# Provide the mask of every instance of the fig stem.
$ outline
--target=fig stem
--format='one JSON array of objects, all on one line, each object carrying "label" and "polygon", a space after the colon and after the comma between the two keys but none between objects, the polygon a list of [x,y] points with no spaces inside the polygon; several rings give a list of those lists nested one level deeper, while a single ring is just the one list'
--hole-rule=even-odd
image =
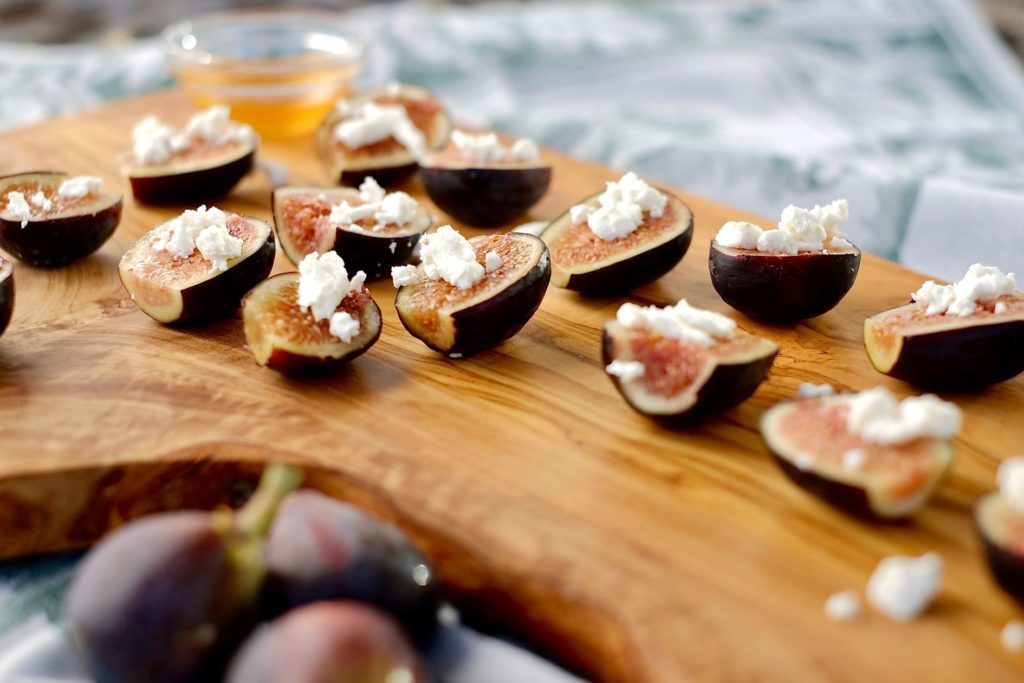
[{"label": "fig stem", "polygon": [[262,538],[267,534],[279,507],[286,496],[299,487],[304,476],[301,469],[281,463],[271,463],[265,468],[257,488],[245,505],[238,511],[235,517],[236,530],[243,535],[252,538]]}]

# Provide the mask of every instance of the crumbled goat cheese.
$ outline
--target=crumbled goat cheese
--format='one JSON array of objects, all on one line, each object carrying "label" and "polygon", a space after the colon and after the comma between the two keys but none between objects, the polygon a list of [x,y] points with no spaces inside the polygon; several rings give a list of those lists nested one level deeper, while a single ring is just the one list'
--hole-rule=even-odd
[{"label": "crumbled goat cheese", "polygon": [[355,223],[368,217],[373,217],[375,221],[374,230],[381,230],[389,225],[404,226],[413,220],[419,207],[415,199],[403,192],[386,193],[372,177],[366,177],[359,188],[360,204],[353,206],[346,201],[332,207],[327,222],[354,232],[363,232]]},{"label": "crumbled goat cheese", "polygon": [[1006,312],[1007,308],[1005,302],[1000,301],[995,304],[994,309],[994,314],[999,315]]},{"label": "crumbled goat cheese", "polygon": [[634,361],[630,361],[614,360],[605,367],[607,374],[617,377],[624,382],[629,382],[635,380],[644,375],[646,370],[642,362]]},{"label": "crumbled goat cheese", "polygon": [[102,186],[102,179],[98,177],[86,176],[80,176],[78,177],[73,177],[63,181],[58,191],[59,196],[66,198],[80,198],[92,193],[99,191]]},{"label": "crumbled goat cheese", "polygon": [[666,196],[643,181],[634,172],[628,172],[617,181],[607,183],[606,189],[598,198],[599,207],[580,205],[570,208],[570,217],[574,224],[580,224],[585,220],[592,231],[600,238],[606,240],[615,240],[629,235],[642,225],[644,211],[654,218],[663,216],[668,200]]},{"label": "crumbled goat cheese", "polygon": [[413,123],[404,107],[396,105],[378,105],[370,102],[355,110],[350,109],[347,113],[347,118],[339,123],[334,130],[334,137],[351,149],[357,149],[392,137],[408,150],[418,160],[427,154],[427,144],[424,134]]},{"label": "crumbled goat cheese", "polygon": [[943,564],[941,557],[937,553],[931,552],[917,558],[901,556],[895,556],[884,558],[873,572],[869,580],[866,593],[868,600],[875,609],[898,621],[907,621],[917,617],[929,606],[939,589],[942,580]]},{"label": "crumbled goat cheese", "polygon": [[398,243],[395,241],[391,241],[389,244],[389,251],[393,254],[395,254]]},{"label": "crumbled goat cheese", "polygon": [[175,130],[154,116],[147,116],[133,127],[133,148],[134,154],[138,161],[144,164],[161,164],[169,160],[174,151],[179,151],[188,145],[183,136],[175,136]]},{"label": "crumbled goat cheese", "polygon": [[350,343],[355,336],[359,333],[360,327],[360,323],[347,312],[335,312],[330,319],[329,328],[330,334],[345,343]]},{"label": "crumbled goat cheese", "polygon": [[217,144],[223,144],[234,141],[251,142],[255,141],[255,133],[250,126],[230,120],[230,109],[222,105],[216,105],[192,116],[182,131],[176,131],[155,116],[148,116],[141,120],[133,129],[133,151],[138,161],[145,164],[161,164],[167,162],[174,153],[186,149],[193,140],[202,140]]},{"label": "crumbled goat cheese", "polygon": [[851,622],[859,619],[862,615],[862,606],[859,595],[853,590],[845,590],[833,594],[829,596],[824,605],[824,613],[831,621],[846,622]]},{"label": "crumbled goat cheese", "polygon": [[352,292],[361,289],[366,274],[360,271],[350,280],[343,259],[333,250],[320,255],[313,253],[307,255],[299,264],[299,279],[298,304],[301,309],[310,311],[315,321],[323,321],[332,317],[340,303]]},{"label": "crumbled goat cheese", "polygon": [[32,211],[22,192],[13,191],[6,194],[6,205],[5,212],[15,220],[21,220],[21,228],[25,228],[32,217]]},{"label": "crumbled goat cheese", "polygon": [[200,232],[195,238],[195,245],[201,255],[212,263],[212,269],[216,271],[226,271],[228,267],[227,261],[232,258],[236,258],[241,255],[243,243],[241,239],[230,234],[225,225],[211,225]]},{"label": "crumbled goat cheese", "polygon": [[372,176],[366,176],[360,185],[358,191],[361,201],[365,204],[376,204],[382,202],[387,195],[386,191],[379,184]]},{"label": "crumbled goat cheese", "polygon": [[797,393],[797,398],[814,398],[834,395],[835,391],[831,384],[817,384],[804,382],[800,384]]},{"label": "crumbled goat cheese", "polygon": [[485,269],[488,274],[498,269],[502,263],[502,258],[496,251],[488,251],[485,256]]},{"label": "crumbled goat cheese", "polygon": [[409,285],[416,285],[419,281],[419,274],[417,266],[407,265],[392,267],[392,278],[394,287],[399,287]]},{"label": "crumbled goat cheese", "polygon": [[951,438],[959,430],[962,419],[961,411],[955,404],[943,401],[934,395],[910,397],[900,401],[884,387],[878,387],[854,395],[850,398],[847,425],[849,431],[867,441],[882,444],[895,444],[902,443],[921,437]]},{"label": "crumbled goat cheese", "polygon": [[655,331],[667,338],[694,342],[703,346],[710,346],[716,338],[725,339],[734,337],[736,323],[731,318],[717,313],[692,307],[682,298],[676,305],[663,307],[652,306],[644,307],[629,303],[623,304],[618,310],[616,318],[619,323],[628,328],[647,328]]},{"label": "crumbled goat cheese", "polygon": [[801,471],[809,471],[813,468],[814,461],[813,457],[807,453],[802,452],[797,454],[794,459],[794,465]]},{"label": "crumbled goat cheese", "polygon": [[1024,456],[1015,456],[1004,459],[998,468],[996,478],[1000,493],[1010,506],[1024,515]]},{"label": "crumbled goat cheese", "polygon": [[856,448],[845,451],[842,456],[842,468],[848,471],[855,472],[862,469],[867,459],[867,452],[862,449]]},{"label": "crumbled goat cheese", "polygon": [[820,251],[827,249],[845,249],[853,246],[838,229],[848,220],[848,205],[846,200],[839,199],[824,207],[816,205],[813,209],[805,209],[790,205],[784,209],[776,229],[766,230],[747,222],[728,222],[722,226],[715,238],[716,243],[721,247],[744,249],[755,249],[760,252],[793,255],[801,252]]},{"label": "crumbled goat cheese", "polygon": [[251,142],[255,135],[253,129],[247,125],[230,120],[230,108],[223,105],[215,105],[192,116],[186,125],[184,134],[187,138],[207,141],[216,144],[223,144],[236,141],[241,142]]},{"label": "crumbled goat cheese", "polygon": [[480,163],[498,163],[507,161],[536,162],[539,158],[539,148],[533,141],[523,138],[516,140],[511,147],[504,147],[495,133],[472,134],[457,130],[452,133],[452,141],[454,145],[464,157],[473,162]]},{"label": "crumbled goat cheese", "polygon": [[389,225],[405,226],[411,222],[415,216],[418,209],[418,202],[405,192],[394,192],[386,195],[379,205],[376,215],[376,224],[373,230],[379,230]]},{"label": "crumbled goat cheese", "polygon": [[930,316],[944,314],[966,317],[974,313],[980,303],[987,303],[1005,295],[1013,294],[1016,287],[1014,273],[1005,274],[997,267],[985,266],[976,263],[970,266],[962,280],[948,285],[939,285],[929,279],[912,295],[913,301],[927,304],[926,315]]},{"label": "crumbled goat cheese", "polygon": [[423,236],[420,241],[420,257],[424,276],[430,279],[442,279],[460,289],[468,289],[481,280],[485,274],[485,267],[477,261],[475,251],[470,242],[450,226],[442,226],[437,231]]},{"label": "crumbled goat cheese", "polygon": [[41,191],[36,191],[29,199],[30,204],[40,209],[44,212],[50,211],[52,207],[52,201],[46,197],[45,193]]},{"label": "crumbled goat cheese", "polygon": [[1008,651],[1016,653],[1024,650],[1024,622],[1017,620],[1012,620],[1007,622],[1001,632],[1001,642],[1004,648]]},{"label": "crumbled goat cheese", "polygon": [[189,257],[196,249],[196,240],[203,231],[212,227],[226,228],[227,214],[215,207],[207,207],[203,205],[195,210],[187,210],[178,217],[168,222],[165,227],[157,236],[153,246],[155,250],[168,252],[177,259],[183,259]]}]

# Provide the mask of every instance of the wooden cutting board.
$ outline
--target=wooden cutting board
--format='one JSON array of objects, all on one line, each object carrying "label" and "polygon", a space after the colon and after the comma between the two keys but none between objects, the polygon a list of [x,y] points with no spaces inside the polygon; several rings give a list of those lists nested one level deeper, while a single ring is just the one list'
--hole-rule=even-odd
[{"label": "wooden cutting board", "polygon": [[[971,504],[992,485],[999,459],[1024,450],[1024,377],[957,400],[967,414],[953,473],[935,502],[907,526],[874,526],[845,517],[790,484],[767,456],[756,427],[762,412],[809,380],[859,390],[882,383],[904,396],[909,388],[875,373],[862,350],[861,327],[864,317],[906,301],[923,277],[879,258],[865,257],[856,286],[835,311],[794,328],[763,326],[737,315],[741,327],[771,337],[782,347],[771,376],[750,401],[706,426],[685,431],[664,430],[630,410],[615,391],[599,363],[599,329],[623,300],[589,299],[552,287],[536,317],[518,336],[492,351],[458,362],[435,354],[403,330],[391,305],[395,291],[387,281],[370,287],[384,311],[384,334],[372,350],[333,377],[289,380],[252,362],[237,318],[185,331],[159,326],[132,305],[117,279],[117,260],[140,234],[180,211],[142,207],[127,198],[123,224],[97,256],[58,271],[16,265],[17,301],[14,320],[0,343],[0,549],[3,557],[84,546],[127,519],[158,509],[212,505],[244,496],[263,461],[279,458],[308,466],[312,485],[364,505],[407,529],[428,552],[463,610],[491,617],[530,643],[598,681],[998,681],[1020,679],[1024,657],[1002,651],[998,631],[1021,612],[991,582],[971,527]],[[128,187],[117,175],[114,152],[128,144],[132,124],[148,112],[182,122],[190,111],[181,94],[169,91],[0,136],[0,173],[46,168],[102,175],[109,187]],[[940,551],[948,569],[943,590],[932,610],[915,624],[897,624],[873,613],[857,624],[832,624],[822,614],[823,601],[835,590],[863,587],[874,565],[886,554],[918,554]],[[682,193],[696,214],[696,235],[690,253],[670,275],[636,292],[629,300],[663,305],[684,297],[699,306],[730,313],[708,282],[707,247],[716,228],[741,212]],[[555,166],[553,187],[529,218],[551,219],[617,173],[547,152]],[[262,156],[288,166],[296,184],[327,183],[309,140],[265,145]],[[269,220],[269,185],[257,175],[218,205]],[[293,269],[280,254],[275,271]]]}]

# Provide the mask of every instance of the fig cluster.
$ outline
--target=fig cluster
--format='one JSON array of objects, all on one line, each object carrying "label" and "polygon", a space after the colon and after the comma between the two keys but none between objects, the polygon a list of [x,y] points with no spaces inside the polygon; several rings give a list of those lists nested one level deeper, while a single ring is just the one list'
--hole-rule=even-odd
[{"label": "fig cluster", "polygon": [[384,683],[391,680],[426,681],[426,673],[414,643],[425,644],[436,630],[439,593],[433,571],[425,557],[398,529],[347,504],[311,490],[296,490],[302,475],[288,466],[270,465],[252,499],[240,510],[186,511],[157,514],[132,522],[106,536],[83,560],[66,599],[67,620],[83,664],[98,683],[190,683],[208,681],[287,683],[313,683],[326,680]]}]

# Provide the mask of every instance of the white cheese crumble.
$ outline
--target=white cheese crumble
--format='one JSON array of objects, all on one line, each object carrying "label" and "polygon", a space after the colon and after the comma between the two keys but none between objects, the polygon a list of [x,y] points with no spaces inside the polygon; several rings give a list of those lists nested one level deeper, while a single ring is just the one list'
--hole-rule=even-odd
[{"label": "white cheese crumble", "polygon": [[797,454],[794,459],[794,464],[798,470],[806,472],[811,470],[814,463],[814,459],[810,454],[802,452]]},{"label": "white cheese crumble", "polygon": [[66,198],[80,198],[99,191],[102,186],[102,179],[98,177],[88,176],[77,176],[63,181],[58,191],[59,196]]},{"label": "white cheese crumble", "polygon": [[343,260],[336,252],[330,251],[320,255],[313,253],[307,255],[299,264],[299,273],[298,304],[301,309],[310,311],[316,321],[328,320],[334,315],[338,306],[349,294],[362,288],[366,273],[360,271],[350,280]]},{"label": "white cheese crumble", "polygon": [[227,228],[227,214],[219,209],[203,205],[195,210],[187,210],[178,217],[168,222],[163,230],[157,236],[153,244],[154,250],[167,252],[176,259],[185,259],[192,255],[198,248],[201,255],[212,263],[213,270],[227,270],[227,259],[241,255],[242,240],[230,234]]},{"label": "white cheese crumble", "polygon": [[235,141],[250,143],[255,142],[256,134],[250,126],[230,120],[230,109],[223,105],[215,105],[192,116],[182,131],[177,131],[154,116],[148,116],[141,120],[133,129],[133,149],[136,159],[143,164],[162,164],[167,162],[174,153],[186,150],[193,140],[207,141],[217,145]]},{"label": "white cheese crumble", "polygon": [[714,239],[718,245],[726,248],[755,249],[760,252],[792,255],[803,252],[851,248],[851,244],[839,229],[848,219],[848,202],[844,199],[839,199],[824,207],[816,205],[813,209],[805,209],[790,205],[784,209],[776,229],[765,230],[751,223],[732,221],[724,223]]},{"label": "white cheese crumble", "polygon": [[844,470],[855,472],[862,469],[867,460],[867,452],[862,449],[856,448],[845,451],[842,456],[842,466]]},{"label": "white cheese crumble", "polygon": [[472,134],[457,130],[452,133],[452,141],[457,150],[469,161],[479,163],[498,163],[508,161],[534,162],[539,160],[539,148],[533,141],[526,138],[521,138],[515,141],[511,147],[504,147],[495,133]]},{"label": "white cheese crumble", "polygon": [[212,270],[224,272],[228,269],[227,260],[241,256],[243,243],[241,239],[230,234],[226,225],[210,225],[195,236],[195,245],[200,254],[212,264]]},{"label": "white cheese crumble", "polygon": [[216,144],[223,144],[234,141],[248,143],[254,140],[255,134],[252,128],[247,125],[232,121],[230,117],[230,108],[224,105],[215,105],[192,116],[186,125],[184,134],[187,138],[207,141]]},{"label": "white cheese crumble", "polygon": [[607,183],[605,191],[598,197],[599,208],[586,205],[578,205],[570,208],[570,217],[574,224],[579,225],[585,220],[590,229],[600,238],[606,240],[620,239],[632,233],[642,225],[645,211],[654,219],[663,216],[668,200],[666,196],[643,181],[634,172],[628,172],[617,181]]},{"label": "white cheese crumble", "polygon": [[46,197],[45,193],[41,191],[36,191],[29,199],[30,204],[40,209],[44,212],[50,211],[52,207],[52,201]]},{"label": "white cheese crumble", "polygon": [[628,328],[646,328],[657,332],[667,338],[694,342],[703,346],[711,346],[716,339],[728,339],[734,337],[736,324],[731,318],[714,312],[692,307],[685,299],[681,299],[676,305],[663,307],[651,306],[643,307],[630,303],[623,304],[618,310],[616,318],[619,323]]},{"label": "white cheese crumble", "polygon": [[1017,620],[1012,620],[1007,622],[1001,632],[1001,643],[1006,650],[1015,653],[1024,651],[1024,622]]},{"label": "white cheese crumble", "polygon": [[501,256],[496,252],[492,250],[487,252],[485,256],[485,269],[488,274],[500,268],[502,261]]},{"label": "white cheese crumble", "polygon": [[460,289],[468,289],[484,278],[485,267],[477,261],[475,251],[470,242],[450,226],[442,226],[437,231],[423,236],[420,242],[420,257],[424,276],[429,279],[442,279]]},{"label": "white cheese crumble", "polygon": [[908,397],[901,402],[889,391],[882,386],[850,396],[847,429],[867,441],[882,444],[895,444],[904,443],[920,437],[950,438],[958,432],[962,421],[962,413],[956,405],[929,394],[917,397]]},{"label": "white cheese crumble", "polygon": [[1000,315],[1006,312],[1007,308],[1005,302],[1000,301],[995,304],[994,308],[994,312],[996,315]]},{"label": "white cheese crumble", "polygon": [[833,594],[828,597],[824,605],[824,613],[830,620],[840,622],[850,622],[855,621],[862,616],[862,606],[860,598],[857,592],[853,590],[845,590]]},{"label": "white cheese crumble", "polygon": [[409,285],[416,285],[419,281],[419,272],[417,267],[412,265],[404,265],[400,266],[394,266],[391,271],[394,288]]},{"label": "white cheese crumble", "polygon": [[907,621],[917,617],[929,606],[939,589],[942,580],[943,566],[942,557],[933,551],[917,558],[901,556],[895,556],[884,558],[873,572],[869,580],[866,592],[868,600],[875,609],[897,621]]},{"label": "white cheese crumble", "polygon": [[624,382],[631,382],[643,376],[646,371],[645,367],[642,362],[634,361],[614,360],[605,367],[607,374],[617,377]]},{"label": "white cheese crumble", "polygon": [[797,393],[797,398],[814,398],[834,395],[835,391],[831,384],[817,384],[804,382],[800,384]]},{"label": "white cheese crumble", "polygon": [[6,195],[6,205],[5,212],[15,220],[21,221],[21,227],[25,228],[32,217],[32,211],[22,192],[12,191]]},{"label": "white cheese crumble", "polygon": [[386,193],[374,179],[368,176],[359,187],[360,204],[353,206],[346,201],[332,206],[327,220],[331,224],[353,232],[362,232],[361,228],[355,224],[359,221],[372,216],[376,224],[371,228],[376,232],[392,225],[402,227],[410,223],[415,218],[419,205],[411,196],[403,192]]},{"label": "white cheese crumble", "polygon": [[998,268],[974,263],[967,271],[963,279],[955,283],[947,285],[939,285],[929,279],[912,295],[913,301],[928,304],[925,314],[929,316],[945,314],[963,317],[971,315],[977,310],[978,304],[992,301],[1002,296],[1013,294],[1016,286],[1014,273],[1005,274]]},{"label": "white cheese crumble", "polygon": [[1024,456],[1015,456],[1004,459],[998,468],[996,478],[1000,493],[1009,505],[1019,513],[1024,514]]},{"label": "white cheese crumble", "polygon": [[347,118],[335,126],[334,138],[353,150],[393,137],[417,159],[423,158],[427,152],[427,144],[424,134],[413,123],[404,107],[397,105],[379,105],[369,102],[356,109],[349,107],[345,114]]},{"label": "white cheese crumble", "polygon": [[360,327],[359,321],[352,317],[348,312],[343,311],[334,313],[330,319],[329,328],[330,334],[334,336],[345,343],[350,343],[355,336],[359,333]]}]

